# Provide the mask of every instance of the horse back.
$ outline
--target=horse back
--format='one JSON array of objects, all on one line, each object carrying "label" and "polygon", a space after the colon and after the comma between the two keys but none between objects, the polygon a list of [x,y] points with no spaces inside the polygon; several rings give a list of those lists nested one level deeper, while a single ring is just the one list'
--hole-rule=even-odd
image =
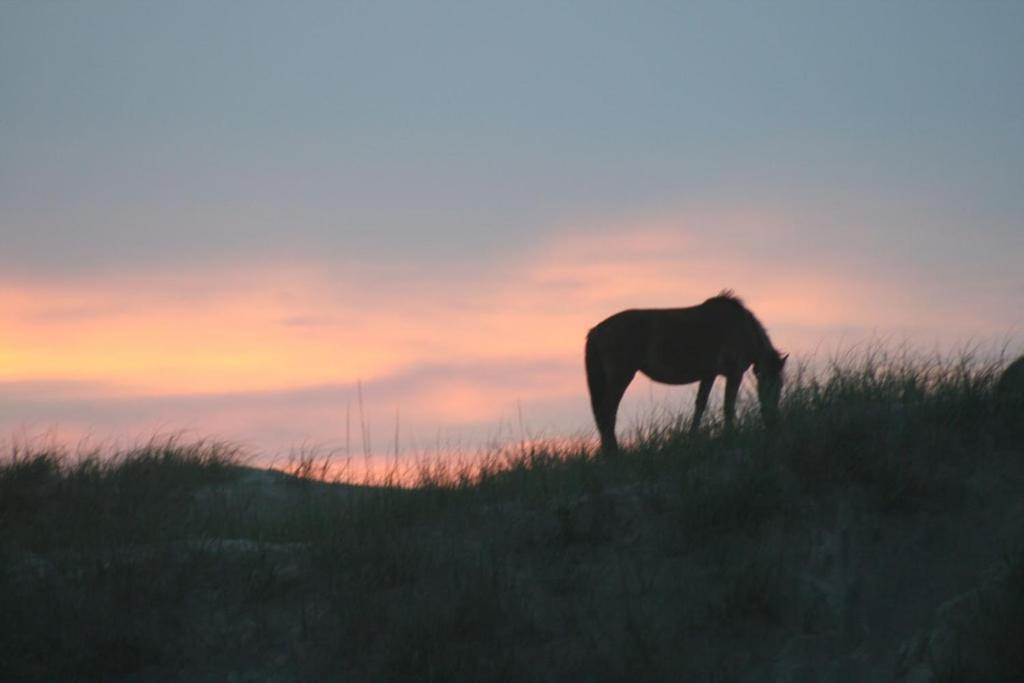
[{"label": "horse back", "polygon": [[721,305],[713,299],[698,306],[660,309],[630,309],[614,314],[594,327],[588,336],[588,344],[617,364],[632,366],[658,381],[673,383],[689,383],[710,375],[727,374],[735,366],[742,370],[749,365],[746,340],[747,332],[746,311],[740,307],[727,303]]}]

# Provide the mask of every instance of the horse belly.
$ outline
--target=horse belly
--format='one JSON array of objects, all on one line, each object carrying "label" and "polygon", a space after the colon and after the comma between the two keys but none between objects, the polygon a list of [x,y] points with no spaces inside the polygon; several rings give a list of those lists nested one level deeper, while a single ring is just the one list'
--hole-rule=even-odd
[{"label": "horse belly", "polygon": [[688,384],[698,381],[702,378],[701,374],[692,370],[664,367],[641,367],[640,371],[653,381],[666,384],[677,385]]},{"label": "horse belly", "polygon": [[670,338],[661,338],[648,346],[640,368],[641,372],[654,381],[667,384],[686,384],[698,381],[707,374],[708,364],[706,354],[688,344],[679,342]]}]

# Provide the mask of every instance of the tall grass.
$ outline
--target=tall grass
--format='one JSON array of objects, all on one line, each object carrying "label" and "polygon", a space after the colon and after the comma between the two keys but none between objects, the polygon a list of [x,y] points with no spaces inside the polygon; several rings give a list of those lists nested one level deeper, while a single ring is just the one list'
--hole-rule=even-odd
[{"label": "tall grass", "polygon": [[198,487],[219,483],[229,478],[243,458],[239,450],[232,446],[214,442],[180,443],[175,437],[110,454],[93,451],[76,453],[57,447],[33,451],[15,444],[5,462],[0,460],[0,546],[38,552],[163,541],[181,536],[185,531],[183,515],[185,498]]},{"label": "tall grass", "polygon": [[[663,680],[748,680],[753,661],[771,661],[781,633],[808,621],[783,538],[795,527],[815,524],[838,496],[857,495],[878,515],[907,516],[962,504],[966,474],[1003,452],[1024,453],[1024,439],[995,407],[992,389],[1000,366],[968,359],[920,360],[877,353],[815,373],[794,374],[783,397],[781,425],[767,431],[751,406],[729,433],[716,424],[692,436],[680,420],[642,424],[624,453],[608,457],[583,444],[530,443],[460,463],[436,461],[419,466],[412,489],[386,477],[375,486],[340,486],[330,480],[340,469],[313,452],[292,460],[290,476],[264,488],[241,486],[243,454],[224,444],[162,442],[104,457],[97,452],[74,456],[60,449],[14,450],[0,466],[0,680],[87,680],[125,677],[434,680],[618,680],[634,675]],[[746,664],[728,655],[745,651]]]}]

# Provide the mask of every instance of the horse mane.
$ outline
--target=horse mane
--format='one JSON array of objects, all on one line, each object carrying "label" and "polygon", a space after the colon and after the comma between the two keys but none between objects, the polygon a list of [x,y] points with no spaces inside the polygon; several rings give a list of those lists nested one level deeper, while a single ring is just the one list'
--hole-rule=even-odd
[{"label": "horse mane", "polygon": [[764,355],[764,356],[778,359],[780,355],[773,345],[762,323],[749,310],[745,309],[748,315],[756,337]]},{"label": "horse mane", "polygon": [[721,290],[717,295],[706,300],[705,303],[720,302],[727,302],[739,308],[746,316],[751,326],[754,337],[761,353],[766,357],[771,356],[778,357],[779,353],[772,344],[763,325],[757,318],[745,305],[732,289],[725,288]]},{"label": "horse mane", "polygon": [[735,294],[734,290],[726,288],[721,290],[717,295],[708,299],[705,303],[716,301],[727,301],[739,306],[745,310],[747,310],[741,299]]}]

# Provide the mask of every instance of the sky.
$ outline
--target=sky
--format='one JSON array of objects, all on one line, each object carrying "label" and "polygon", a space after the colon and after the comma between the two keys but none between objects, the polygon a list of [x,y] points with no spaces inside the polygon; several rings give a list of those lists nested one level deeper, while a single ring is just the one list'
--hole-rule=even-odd
[{"label": "sky", "polygon": [[[1024,3],[616,2],[100,2],[7,2],[0,4],[0,438],[130,443],[168,432],[233,440],[268,460],[312,448],[414,454],[540,437],[593,436],[581,364],[586,329],[622,308],[692,305],[732,287],[766,326],[776,346],[804,360],[879,340],[926,351],[975,345],[1024,352],[1024,80]],[[627,394],[623,423],[683,408],[693,391],[637,381]]]}]

